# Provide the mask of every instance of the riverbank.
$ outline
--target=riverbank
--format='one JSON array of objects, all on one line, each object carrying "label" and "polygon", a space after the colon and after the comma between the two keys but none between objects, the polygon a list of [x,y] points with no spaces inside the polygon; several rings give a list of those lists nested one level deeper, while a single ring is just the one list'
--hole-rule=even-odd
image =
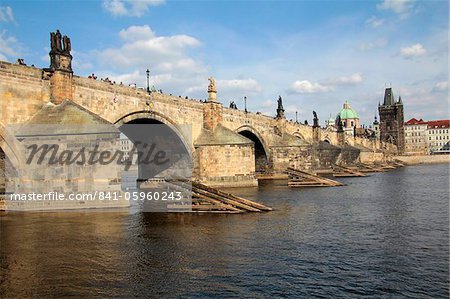
[{"label": "riverbank", "polygon": [[427,164],[429,164],[450,163],[450,155],[423,155],[419,156],[396,156],[395,159],[397,159],[408,165]]}]

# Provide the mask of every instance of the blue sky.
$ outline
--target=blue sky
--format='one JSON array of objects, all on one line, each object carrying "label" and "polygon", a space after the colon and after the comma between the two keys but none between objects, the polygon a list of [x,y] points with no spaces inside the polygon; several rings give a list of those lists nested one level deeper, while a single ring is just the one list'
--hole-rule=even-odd
[{"label": "blue sky", "polygon": [[114,80],[145,86],[145,70],[150,67],[152,83],[164,92],[201,99],[206,98],[207,77],[216,77],[219,98],[225,106],[233,100],[243,109],[243,97],[247,96],[249,110],[274,116],[278,95],[282,95],[288,118],[295,118],[295,111],[299,112],[299,120],[312,119],[312,109],[317,111],[322,124],[331,115],[335,116],[347,99],[366,125],[371,123],[383,96],[385,84],[391,84],[397,97],[401,93],[407,118],[441,119],[449,117],[448,41],[449,19],[448,1],[383,0],[375,1],[179,1],[150,0],[132,1],[125,0],[103,1],[14,1],[2,0],[0,10],[0,59],[15,62],[18,57],[24,58],[26,63],[42,67],[48,66],[49,32],[58,29],[71,38],[74,58],[73,66],[75,74],[85,76],[94,73],[99,77],[108,77]]}]

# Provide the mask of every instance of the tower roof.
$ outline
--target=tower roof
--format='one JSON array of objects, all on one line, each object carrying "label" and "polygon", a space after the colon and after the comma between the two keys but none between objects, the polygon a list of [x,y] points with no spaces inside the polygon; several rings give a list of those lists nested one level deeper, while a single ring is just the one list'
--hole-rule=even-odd
[{"label": "tower roof", "polygon": [[392,90],[392,88],[386,88],[385,90],[384,101],[383,105],[387,106],[394,105],[395,103],[394,96]]}]

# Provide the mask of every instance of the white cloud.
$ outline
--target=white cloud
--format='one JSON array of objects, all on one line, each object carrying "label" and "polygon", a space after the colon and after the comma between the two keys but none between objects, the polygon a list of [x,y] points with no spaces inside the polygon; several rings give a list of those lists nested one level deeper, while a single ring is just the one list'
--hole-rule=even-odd
[{"label": "white cloud", "polygon": [[125,43],[119,48],[110,48],[100,51],[100,58],[104,64],[119,67],[126,67],[141,66],[145,68],[151,66],[154,71],[170,71],[183,69],[200,67],[192,58],[188,58],[186,51],[201,45],[200,41],[188,35],[156,36],[149,26],[132,26],[126,29],[120,31],[119,35]]},{"label": "white cloud", "polygon": [[372,42],[362,43],[359,45],[359,49],[362,51],[367,51],[378,48],[384,48],[388,43],[387,39],[383,38],[381,38]]},{"label": "white cloud", "polygon": [[126,85],[135,83],[139,86],[143,86],[145,76],[137,70],[135,70],[130,73],[128,73],[117,75],[113,75],[109,76],[110,80],[115,81],[118,83],[122,82],[122,83],[126,84]]},{"label": "white cloud", "polygon": [[440,82],[436,83],[436,84],[433,89],[433,91],[448,91],[450,88],[450,83],[447,81],[444,81]]},{"label": "white cloud", "polygon": [[[87,53],[77,53],[77,63],[73,65],[87,74],[91,73],[89,66],[95,69],[94,73],[99,78],[108,78],[117,83],[122,82],[126,85],[135,83],[140,87],[146,87],[146,69],[150,69],[150,85],[154,85],[157,89],[161,89],[166,93],[171,93],[175,95],[204,98],[207,90],[208,66],[204,64],[202,60],[198,58],[200,51],[193,54],[191,50],[201,47],[201,42],[194,37],[182,34],[178,35],[160,36],[147,25],[142,26],[130,26],[119,31],[117,35],[121,43],[117,46],[100,49],[94,49]],[[206,86],[201,89],[191,87]]]},{"label": "white cloud", "polygon": [[148,10],[150,6],[156,6],[164,3],[164,0],[103,0],[102,5],[104,9],[110,13],[115,16],[126,16],[139,17],[145,14]]},{"label": "white cloud", "polygon": [[329,85],[337,86],[340,85],[356,85],[362,83],[364,79],[361,73],[355,73],[349,76],[343,76],[331,79],[329,82]]},{"label": "white cloud", "polygon": [[421,56],[425,55],[427,52],[425,48],[419,43],[416,44],[408,47],[401,48],[400,50],[400,54],[402,57],[409,58]]},{"label": "white cloud", "polygon": [[334,88],[330,86],[320,85],[322,84],[317,83],[313,83],[307,80],[298,80],[291,84],[291,86],[289,90],[288,88],[288,93],[308,94],[317,93],[329,92],[333,90]]},{"label": "white cloud", "polygon": [[375,16],[373,16],[366,20],[366,24],[367,24],[373,28],[375,28],[379,27],[384,24],[385,20],[383,19],[378,18]]},{"label": "white cloud", "polygon": [[334,78],[329,79],[321,82],[311,82],[307,80],[298,80],[291,84],[291,85],[287,92],[291,94],[307,94],[324,93],[334,91],[336,86],[341,86],[358,85],[364,81],[362,74],[358,72],[348,76],[342,76]]},{"label": "white cloud", "polygon": [[404,19],[408,17],[414,12],[415,8],[415,0],[384,0],[381,4],[377,4],[377,8],[381,10],[388,10],[392,11],[400,16],[400,18]]},{"label": "white cloud", "polygon": [[0,22],[14,22],[14,17],[12,9],[10,6],[1,6],[0,9]]},{"label": "white cloud", "polygon": [[156,36],[152,30],[148,25],[143,25],[145,26],[131,26],[126,29],[122,29],[119,33],[119,35],[123,40],[128,41],[145,40],[152,39]]},{"label": "white cloud", "polygon": [[19,56],[19,49],[20,47],[18,42],[16,38],[13,36],[8,35],[6,30],[2,30],[1,32],[0,30],[0,56],[1,60],[8,60],[7,57],[9,57],[15,59]]}]

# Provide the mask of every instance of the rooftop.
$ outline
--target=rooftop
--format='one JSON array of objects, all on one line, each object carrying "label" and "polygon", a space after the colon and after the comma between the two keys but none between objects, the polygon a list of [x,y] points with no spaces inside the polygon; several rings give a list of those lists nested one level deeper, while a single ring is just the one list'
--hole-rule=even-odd
[{"label": "rooftop", "polygon": [[351,108],[351,107],[348,101],[345,101],[343,108],[339,113],[338,115],[340,116],[341,120],[348,119],[354,119],[359,118],[359,117],[355,110]]}]

